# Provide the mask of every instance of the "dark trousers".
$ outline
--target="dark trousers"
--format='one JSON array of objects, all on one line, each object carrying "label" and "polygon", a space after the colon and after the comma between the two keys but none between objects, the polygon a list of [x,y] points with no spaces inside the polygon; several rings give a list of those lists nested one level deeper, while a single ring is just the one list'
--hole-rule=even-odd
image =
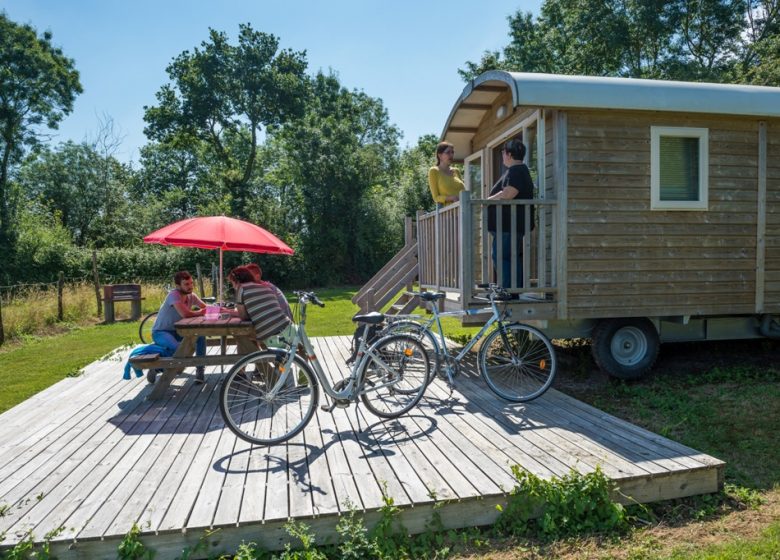
[{"label": "dark trousers", "polygon": [[[492,232],[492,257],[494,265],[494,276],[497,284],[498,282],[498,276],[497,271],[500,270],[502,275],[500,285],[505,288],[511,288],[512,259],[511,244],[511,233],[508,232],[500,234],[502,244],[500,257],[498,254],[498,234]],[[522,254],[522,237],[518,235],[517,242],[517,251],[515,268],[516,272],[516,287],[522,287],[523,283]]]}]

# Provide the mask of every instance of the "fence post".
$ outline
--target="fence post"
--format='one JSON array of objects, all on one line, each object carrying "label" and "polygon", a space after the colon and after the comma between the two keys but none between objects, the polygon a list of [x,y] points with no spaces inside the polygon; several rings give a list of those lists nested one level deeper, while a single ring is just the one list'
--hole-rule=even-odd
[{"label": "fence post", "polygon": [[58,321],[62,322],[64,318],[63,299],[64,275],[63,271],[60,271],[58,277],[57,289],[58,301],[58,308],[57,315]]},{"label": "fence post", "polygon": [[0,344],[1,346],[4,342],[4,329],[2,315],[2,293],[0,293]]},{"label": "fence post", "polygon": [[97,261],[96,250],[93,249],[92,253],[92,257],[93,279],[95,291],[97,307],[97,316],[100,317],[103,313],[101,296],[100,291],[100,284],[97,265]]},{"label": "fence post", "polygon": [[413,232],[412,220],[411,216],[404,216],[404,231],[405,247],[412,245],[414,241]]},{"label": "fence post", "polygon": [[196,274],[198,285],[198,293],[201,297],[205,297],[205,294],[201,268],[199,263],[196,263]]}]

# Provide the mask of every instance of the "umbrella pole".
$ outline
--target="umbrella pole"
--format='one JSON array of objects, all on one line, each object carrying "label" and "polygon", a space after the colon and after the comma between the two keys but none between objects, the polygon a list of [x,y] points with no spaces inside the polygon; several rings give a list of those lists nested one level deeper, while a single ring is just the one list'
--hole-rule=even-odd
[{"label": "umbrella pole", "polygon": [[222,306],[223,300],[223,251],[220,247],[219,258],[219,267],[218,290],[218,299],[217,303]]}]

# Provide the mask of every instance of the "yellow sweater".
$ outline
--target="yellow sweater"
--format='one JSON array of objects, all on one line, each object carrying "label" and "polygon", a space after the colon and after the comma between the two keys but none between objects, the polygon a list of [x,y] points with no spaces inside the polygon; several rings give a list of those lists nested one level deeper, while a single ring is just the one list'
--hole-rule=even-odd
[{"label": "yellow sweater", "polygon": [[465,190],[465,186],[456,169],[451,170],[453,171],[452,177],[441,172],[435,165],[429,169],[428,179],[431,192],[434,201],[443,204],[449,204],[444,197],[458,195],[461,191]]}]

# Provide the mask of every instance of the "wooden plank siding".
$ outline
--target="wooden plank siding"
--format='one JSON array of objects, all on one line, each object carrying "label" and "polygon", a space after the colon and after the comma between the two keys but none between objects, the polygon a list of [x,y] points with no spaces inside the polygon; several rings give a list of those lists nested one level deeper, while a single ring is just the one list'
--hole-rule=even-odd
[{"label": "wooden plank siding", "polygon": [[766,194],[767,203],[766,210],[766,227],[764,311],[774,313],[780,312],[780,120],[768,120],[766,125],[767,147]]},{"label": "wooden plank siding", "polygon": [[[568,112],[567,154],[568,208],[567,308],[569,317],[592,318],[671,315],[752,314],[755,308],[758,159],[758,119],[719,116],[583,110]],[[650,209],[650,126],[700,127],[709,129],[709,208],[705,211],[659,211]],[[774,245],[768,245],[767,258],[780,278],[780,260],[770,258],[773,249],[780,255],[780,244],[776,235]],[[780,214],[774,213],[767,223],[768,235],[774,226],[780,234]],[[780,145],[774,140],[775,159],[780,160]]]}]

